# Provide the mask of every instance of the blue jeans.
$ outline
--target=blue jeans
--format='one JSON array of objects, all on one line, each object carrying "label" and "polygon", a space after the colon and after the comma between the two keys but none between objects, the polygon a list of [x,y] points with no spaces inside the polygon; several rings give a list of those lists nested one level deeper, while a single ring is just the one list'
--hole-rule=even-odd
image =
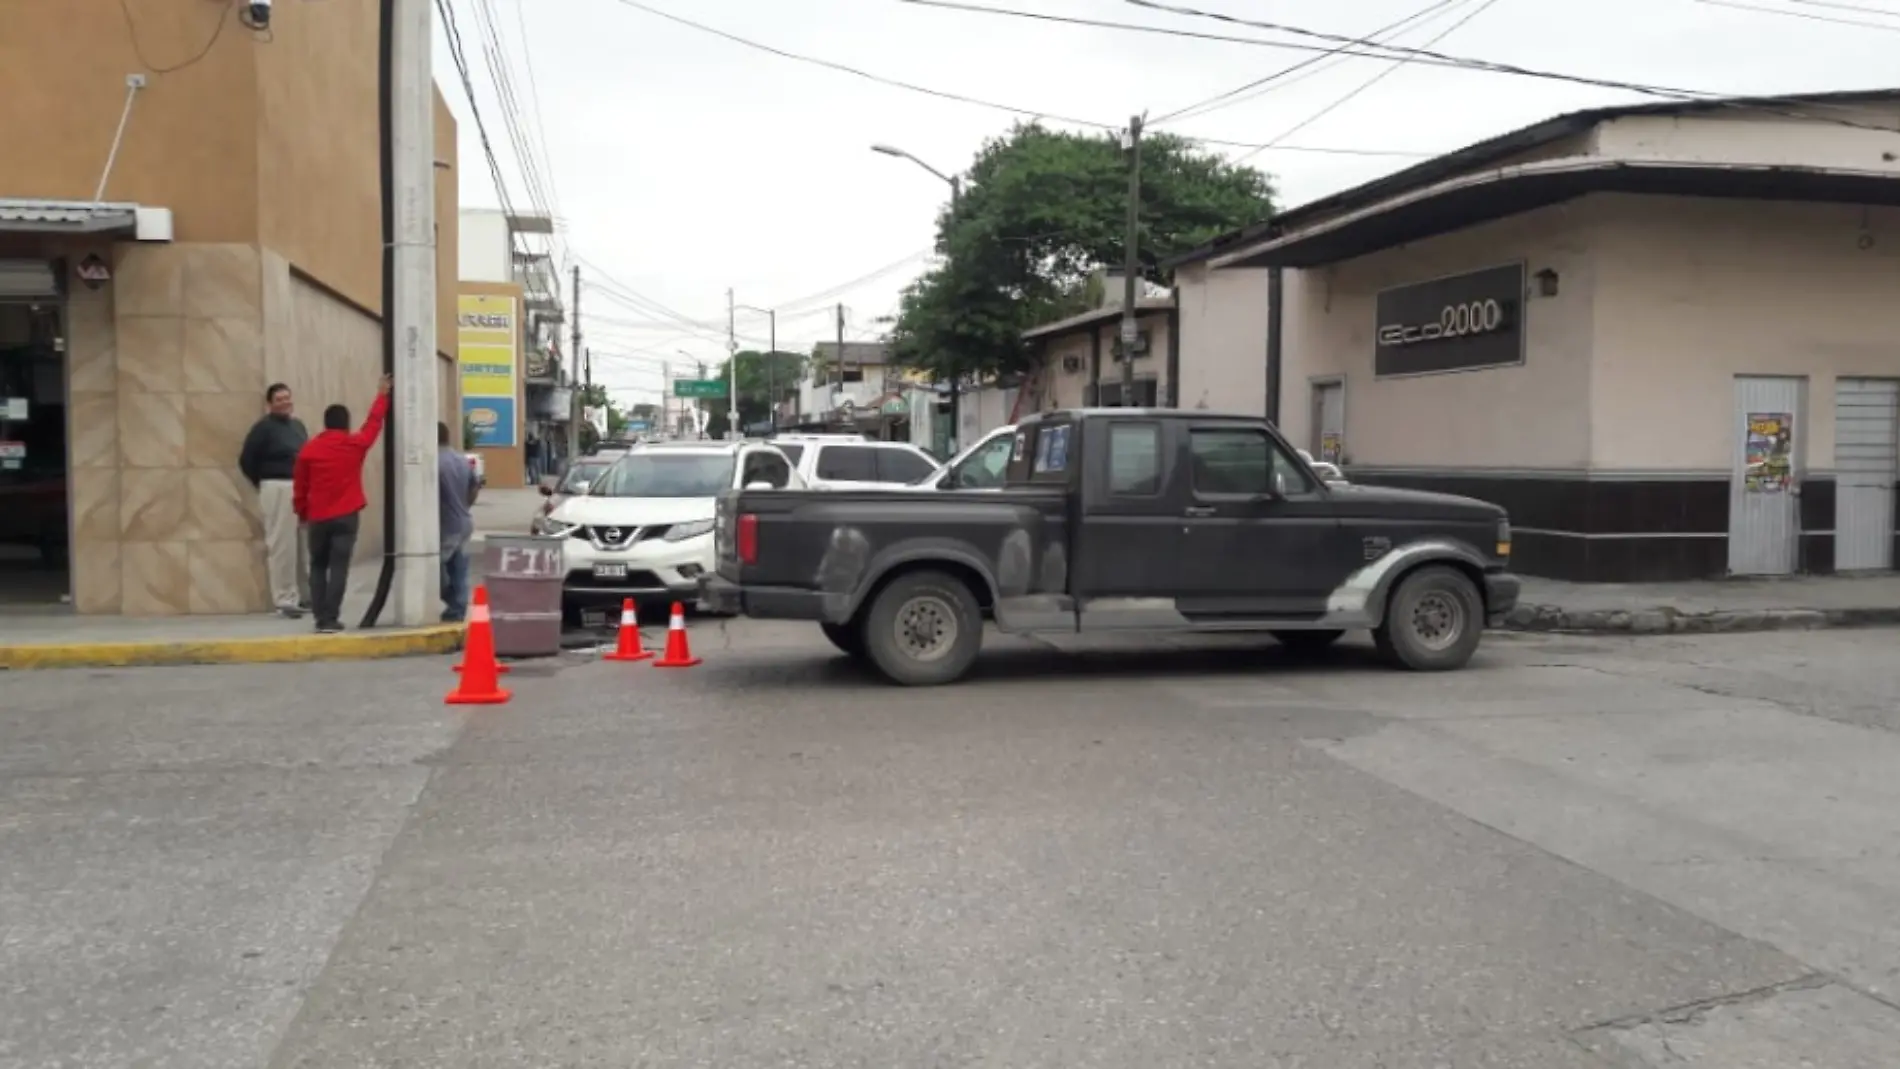
[{"label": "blue jeans", "polygon": [[471,536],[469,532],[443,533],[441,544],[441,597],[444,607],[441,619],[445,622],[459,622],[465,619],[470,595],[468,545]]}]

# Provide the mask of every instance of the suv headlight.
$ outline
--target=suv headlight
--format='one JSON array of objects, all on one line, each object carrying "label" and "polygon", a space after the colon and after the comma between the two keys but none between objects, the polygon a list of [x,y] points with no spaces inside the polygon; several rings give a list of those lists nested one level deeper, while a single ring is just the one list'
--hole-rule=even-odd
[{"label": "suv headlight", "polygon": [[709,519],[674,525],[664,536],[663,540],[669,542],[678,542],[712,533],[714,527],[714,521]]}]

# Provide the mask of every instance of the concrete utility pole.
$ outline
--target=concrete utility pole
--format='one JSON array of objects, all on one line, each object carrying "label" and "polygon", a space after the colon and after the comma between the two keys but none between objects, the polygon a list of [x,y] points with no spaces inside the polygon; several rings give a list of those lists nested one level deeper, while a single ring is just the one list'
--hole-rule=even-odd
[{"label": "concrete utility pole", "polygon": [[1135,407],[1134,373],[1135,350],[1139,335],[1137,308],[1138,297],[1140,201],[1140,139],[1144,119],[1137,115],[1132,117],[1129,129],[1129,185],[1124,260],[1124,292],[1120,334],[1122,346],[1122,376],[1121,407]]},{"label": "concrete utility pole", "polygon": [[440,550],[435,428],[438,418],[434,181],[434,143],[432,87],[432,10],[430,0],[387,0],[394,3],[391,27],[391,164],[394,189],[393,300],[384,311],[385,329],[395,337],[391,426],[385,449],[396,451],[394,506],[396,510],[396,565],[392,585],[396,623],[411,627],[431,622],[439,615]]},{"label": "concrete utility pole", "polygon": [[727,374],[729,382],[729,411],[727,441],[738,441],[743,435],[739,406],[738,372],[736,355],[738,350],[736,338],[734,292],[730,287],[727,292],[728,302],[728,357]]},{"label": "concrete utility pole", "polygon": [[845,308],[843,304],[839,303],[836,309],[836,343],[837,349],[834,363],[837,365],[838,379],[838,386],[841,391],[845,384],[844,371],[844,350]]},{"label": "concrete utility pole", "polygon": [[[571,349],[570,362],[580,358],[582,351],[582,332],[580,315],[581,299],[581,269],[577,264],[572,267],[571,328]],[[568,456],[570,461],[580,454],[580,428],[582,407],[585,400],[584,391],[571,389],[570,416],[568,423]],[[591,364],[589,364],[586,384],[591,387]]]}]

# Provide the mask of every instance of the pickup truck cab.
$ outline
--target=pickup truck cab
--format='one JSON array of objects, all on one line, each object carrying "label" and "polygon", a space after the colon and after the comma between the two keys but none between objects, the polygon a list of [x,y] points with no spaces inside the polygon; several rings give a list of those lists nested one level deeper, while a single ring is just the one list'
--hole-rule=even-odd
[{"label": "pickup truck cab", "polygon": [[716,505],[714,570],[701,585],[702,606],[756,617],[816,620],[833,643],[901,685],[939,685],[964,677],[979,653],[985,616],[1011,633],[1266,631],[1297,652],[1318,652],[1350,629],[1367,629],[1388,661],[1411,670],[1459,669],[1473,656],[1484,627],[1514,609],[1520,584],[1508,571],[1511,531],[1503,509],[1475,499],[1378,487],[1329,485],[1261,418],[1176,410],[1094,409],[1040,413],[1015,428],[1002,492],[734,491]]}]

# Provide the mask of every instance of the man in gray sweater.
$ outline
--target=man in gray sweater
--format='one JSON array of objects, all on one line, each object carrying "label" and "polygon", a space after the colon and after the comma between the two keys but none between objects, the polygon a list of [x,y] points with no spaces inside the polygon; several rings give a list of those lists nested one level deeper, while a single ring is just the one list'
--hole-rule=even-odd
[{"label": "man in gray sweater", "polygon": [[305,425],[293,416],[293,397],[288,385],[273,382],[266,390],[267,413],[249,430],[238,462],[243,475],[258,489],[264,524],[268,579],[276,611],[289,618],[300,618],[309,605],[309,576],[306,544],[293,507],[292,482],[295,460],[309,436]]}]

